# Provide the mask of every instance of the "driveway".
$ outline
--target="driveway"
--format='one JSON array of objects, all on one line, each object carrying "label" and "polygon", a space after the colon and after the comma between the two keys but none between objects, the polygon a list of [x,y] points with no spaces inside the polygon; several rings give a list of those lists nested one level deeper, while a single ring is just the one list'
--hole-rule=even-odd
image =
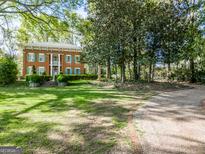
[{"label": "driveway", "polygon": [[145,106],[135,113],[135,123],[137,127],[141,152],[141,153],[146,154],[205,154],[205,110],[200,105],[201,100],[205,99],[205,86],[194,86],[193,89],[180,90],[180,91],[165,92],[161,93],[145,103]]}]

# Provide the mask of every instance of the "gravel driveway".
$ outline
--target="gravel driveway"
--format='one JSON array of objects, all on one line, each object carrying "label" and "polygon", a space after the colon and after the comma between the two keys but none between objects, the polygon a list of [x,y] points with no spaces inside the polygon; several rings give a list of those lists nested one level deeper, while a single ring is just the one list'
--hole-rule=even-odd
[{"label": "gravel driveway", "polygon": [[145,106],[135,113],[135,118],[137,128],[141,131],[138,131],[141,153],[146,154],[205,154],[205,110],[200,105],[201,100],[205,99],[205,86],[194,86],[194,89],[179,90],[181,91],[165,92],[161,93],[145,103]]}]

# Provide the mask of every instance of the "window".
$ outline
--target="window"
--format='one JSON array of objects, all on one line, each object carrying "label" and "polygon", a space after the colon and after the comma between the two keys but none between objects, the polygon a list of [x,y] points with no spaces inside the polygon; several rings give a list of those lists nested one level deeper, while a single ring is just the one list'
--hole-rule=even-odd
[{"label": "window", "polygon": [[28,53],[28,60],[27,58],[28,62],[35,62],[35,53]]},{"label": "window", "polygon": [[45,71],[45,67],[39,67],[38,69],[38,73],[39,75],[43,75],[43,74]]},{"label": "window", "polygon": [[75,68],[75,74],[82,74],[80,72],[80,68]]},{"label": "window", "polygon": [[26,74],[31,75],[32,73],[32,66],[28,66],[26,72]]},{"label": "window", "polygon": [[45,54],[41,53],[39,55],[39,62],[45,62]]},{"label": "window", "polygon": [[76,55],[75,58],[75,63],[80,63],[80,55]]},{"label": "window", "polygon": [[66,63],[72,63],[72,56],[70,55],[66,55],[65,59]]},{"label": "window", "polygon": [[65,74],[72,74],[72,69],[69,67],[65,69]]}]

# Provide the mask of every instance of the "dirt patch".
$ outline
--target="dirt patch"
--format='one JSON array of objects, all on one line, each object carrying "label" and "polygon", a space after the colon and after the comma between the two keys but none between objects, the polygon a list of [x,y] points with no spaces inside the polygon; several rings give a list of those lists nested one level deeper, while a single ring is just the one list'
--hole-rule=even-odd
[{"label": "dirt patch", "polygon": [[142,148],[141,148],[139,140],[136,129],[135,129],[133,121],[133,112],[130,112],[129,116],[128,117],[128,123],[129,135],[133,146],[134,152],[134,153],[141,154],[142,152]]},{"label": "dirt patch", "polygon": [[202,101],[201,99],[201,104],[204,109],[205,107],[205,99],[203,99]]},{"label": "dirt patch", "polygon": [[144,82],[128,82],[124,83],[106,82],[102,82],[97,81],[93,82],[92,83],[92,84],[97,85],[104,88],[109,88],[111,89],[115,88],[119,90],[134,91],[140,91],[147,92],[151,91],[168,92],[180,90],[189,89],[193,89],[193,87],[184,83],[168,82],[150,82],[152,83]]}]

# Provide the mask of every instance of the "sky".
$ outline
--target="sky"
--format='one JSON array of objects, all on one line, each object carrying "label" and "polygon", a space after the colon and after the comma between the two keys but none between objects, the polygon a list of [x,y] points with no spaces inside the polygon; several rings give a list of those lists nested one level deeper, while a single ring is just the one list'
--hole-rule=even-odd
[{"label": "sky", "polygon": [[73,12],[75,12],[84,18],[86,18],[88,15],[84,8],[85,7],[82,7],[78,8],[78,9]]}]

